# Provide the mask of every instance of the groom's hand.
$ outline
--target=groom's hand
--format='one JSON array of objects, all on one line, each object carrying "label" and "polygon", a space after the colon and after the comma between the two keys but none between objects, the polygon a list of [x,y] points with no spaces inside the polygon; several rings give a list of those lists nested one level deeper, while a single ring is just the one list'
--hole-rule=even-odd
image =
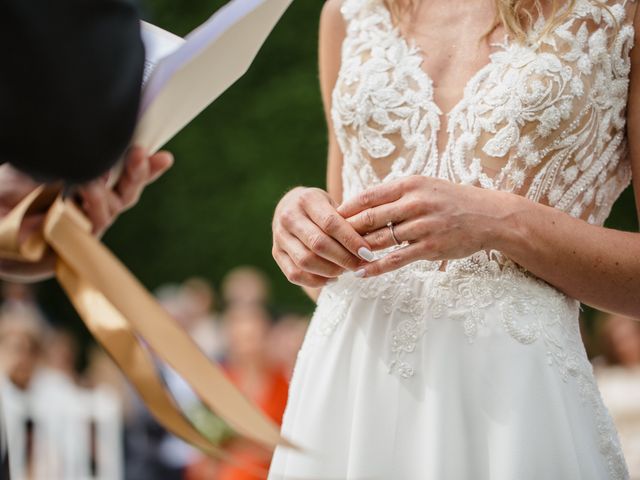
[{"label": "groom's hand", "polygon": [[[174,157],[168,152],[159,152],[152,156],[147,156],[141,148],[132,148],[126,155],[123,171],[119,180],[112,189],[107,188],[108,175],[77,188],[76,201],[93,225],[93,232],[98,236],[102,235],[121,213],[135,205],[145,187],[155,180],[171,167]],[[6,163],[0,166],[0,219],[8,214],[21,200],[39,185],[29,177]],[[55,263],[55,255],[50,250],[40,262],[32,263],[4,260],[0,259],[0,278],[15,281],[38,281],[49,277],[53,274]],[[21,241],[27,238],[35,231],[41,229],[45,215],[41,213],[25,215],[20,234]]]},{"label": "groom's hand", "polygon": [[135,147],[128,151],[122,173],[118,181],[113,188],[107,187],[110,173],[78,188],[76,196],[77,202],[93,225],[93,233],[100,237],[120,214],[133,206],[137,203],[144,188],[155,180],[173,165],[173,156],[168,152],[162,151],[148,157],[143,149]]}]

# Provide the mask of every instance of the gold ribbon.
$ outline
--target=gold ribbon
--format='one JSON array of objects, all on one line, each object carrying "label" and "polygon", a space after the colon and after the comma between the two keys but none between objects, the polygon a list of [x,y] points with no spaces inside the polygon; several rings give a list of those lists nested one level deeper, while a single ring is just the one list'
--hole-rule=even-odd
[{"label": "gold ribbon", "polygon": [[[53,190],[41,186],[28,195],[7,215],[0,221],[0,258],[33,262],[40,260],[49,245],[57,255],[56,276],[90,332],[114,360],[137,391],[150,411],[167,430],[211,456],[237,465],[241,463],[203,436],[182,413],[165,387],[153,362],[153,358],[143,342],[161,359],[173,368],[191,387],[206,406],[226,422],[239,434],[270,450],[278,444],[301,450],[279,434],[278,425],[260,411],[232,384],[218,365],[211,362],[188,336],[126,268],[104,245],[91,235],[91,224],[76,206]],[[38,232],[21,242],[19,238],[20,228],[26,213],[49,206],[42,231]],[[266,472],[260,469],[259,476],[264,477]],[[257,470],[245,464],[243,468]]]}]

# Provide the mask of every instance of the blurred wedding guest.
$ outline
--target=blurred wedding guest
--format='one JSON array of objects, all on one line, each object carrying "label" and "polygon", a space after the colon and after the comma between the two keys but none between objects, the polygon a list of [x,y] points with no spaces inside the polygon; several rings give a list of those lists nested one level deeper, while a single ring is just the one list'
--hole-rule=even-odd
[{"label": "blurred wedding guest", "polygon": [[133,414],[134,393],[129,386],[124,376],[110,356],[100,347],[94,344],[88,348],[87,359],[87,365],[82,377],[82,383],[89,388],[98,388],[107,389],[118,398],[122,408],[123,420],[126,422]]},{"label": "blurred wedding guest", "polygon": [[0,317],[0,352],[2,371],[10,383],[20,390],[25,391],[46,387],[46,389],[60,391],[74,390],[77,384],[77,372],[75,368],[77,349],[74,339],[70,333],[59,330],[54,330],[31,311],[18,308],[3,311]]},{"label": "blurred wedding guest", "polygon": [[[155,291],[156,297],[161,305],[169,315],[181,325],[184,330],[190,332],[195,323],[194,317],[191,312],[190,300],[183,293],[183,287],[179,284],[165,284]],[[163,378],[177,402],[184,410],[189,409],[197,401],[197,397],[187,382],[165,363],[159,361],[159,367],[162,373]]]},{"label": "blurred wedding guest", "polygon": [[5,311],[0,318],[0,366],[5,379],[15,387],[21,390],[27,390],[31,385],[41,364],[45,333],[45,326],[35,317],[26,315],[21,309],[14,311]]},{"label": "blurred wedding guest", "polygon": [[225,350],[225,339],[221,327],[221,321],[219,317],[215,312],[215,292],[210,282],[204,278],[194,277],[186,280],[182,287],[182,295],[184,298],[186,313],[190,318],[190,323],[189,333],[194,340],[207,356],[212,359],[217,359],[221,358]]},{"label": "blurred wedding guest", "polygon": [[629,467],[631,480],[640,480],[640,322],[619,315],[603,314],[598,321],[602,351],[602,355],[594,359],[594,363],[597,380],[605,403],[610,410],[619,433],[625,457]]},{"label": "blurred wedding guest", "polygon": [[268,279],[262,271],[252,266],[241,266],[233,269],[227,273],[222,282],[222,295],[225,307],[229,308],[238,305],[254,305],[263,306],[268,305],[270,294],[270,287]]},{"label": "blurred wedding guest", "polygon": [[290,313],[280,317],[270,331],[268,343],[270,356],[274,362],[282,366],[283,371],[289,381],[290,381],[298,354],[303,342],[309,323],[309,318],[303,315]]},{"label": "blurred wedding guest", "polygon": [[3,312],[0,321],[0,362],[2,373],[0,384],[0,394],[7,424],[7,433],[10,456],[11,469],[16,479],[27,478],[37,479],[52,478],[64,478],[64,459],[70,448],[69,442],[75,427],[69,420],[68,414],[77,406],[75,402],[76,387],[74,381],[61,372],[46,367],[44,362],[47,334],[46,328],[37,317],[27,315],[25,310]]},{"label": "blurred wedding guest", "polygon": [[231,308],[224,313],[223,326],[226,333],[228,344],[228,351],[222,364],[227,374],[244,393],[257,402],[268,415],[276,421],[280,422],[286,398],[287,384],[279,365],[274,365],[268,355],[268,337],[272,324],[271,318],[266,308],[253,305],[242,305]]},{"label": "blurred wedding guest", "polygon": [[18,405],[21,399],[21,393],[29,390],[32,385],[40,359],[43,342],[43,326],[36,318],[23,315],[10,315],[5,312],[0,320],[0,396],[3,400],[3,410],[8,414],[9,428],[9,438],[14,441],[18,438],[22,439],[20,448],[11,447],[11,451],[17,450],[24,453],[18,458],[14,455],[11,460],[13,471],[17,470],[25,474],[25,478],[33,477],[35,464],[33,456],[33,422],[27,415],[26,422],[17,420],[21,417],[9,414]]},{"label": "blurred wedding guest", "polygon": [[166,283],[154,290],[154,296],[167,313],[179,323],[184,328],[188,330],[191,326],[190,320],[191,320],[185,307],[184,297],[182,295],[182,286],[178,283]]},{"label": "blurred wedding guest", "polygon": [[[133,414],[128,419],[126,427],[126,479],[131,480],[160,479],[165,480],[182,480],[185,468],[194,461],[197,454],[194,448],[167,432],[150,414],[136,396],[133,402]],[[194,320],[190,312],[189,301],[183,293],[183,285],[176,283],[163,285],[154,291],[155,295],[162,307],[188,332],[192,328]],[[176,372],[163,362],[158,361],[158,367],[171,394],[183,411],[189,411],[198,401],[196,395],[187,383]]]},{"label": "blurred wedding guest", "polygon": [[125,480],[183,480],[183,473],[181,468],[175,468],[164,458],[165,450],[161,447],[167,438],[167,432],[151,415],[147,409],[136,395],[133,400],[132,414],[127,421],[125,439]]},{"label": "blurred wedding guest", "polygon": [[[117,480],[121,479],[121,423],[119,403],[103,391],[83,389],[76,383],[75,362],[75,343],[64,335],[65,340],[55,347],[57,353],[49,350],[55,343],[47,326],[42,324],[37,317],[27,315],[25,310],[2,312],[0,320],[0,396],[6,421],[8,450],[12,476],[16,480],[59,480],[87,478]],[[96,474],[90,477],[92,468]]]},{"label": "blurred wedding guest", "polygon": [[[132,394],[125,425],[125,480],[136,480],[159,479],[166,480],[182,480],[184,465],[190,460],[190,456],[184,454],[185,445],[182,441],[170,435],[156,420],[150,413],[138,396],[129,390]],[[188,330],[189,322],[181,295],[181,286],[176,283],[161,285],[154,292],[155,296],[164,309],[184,328]],[[182,408],[194,401],[191,391],[181,378],[165,364],[158,362],[158,367],[169,390]]]},{"label": "blurred wedding guest", "polygon": [[[264,412],[277,423],[281,423],[287,399],[288,381],[280,366],[272,362],[268,354],[268,338],[271,327],[271,319],[266,309],[255,304],[236,304],[225,312],[223,318],[223,327],[227,337],[228,349],[222,365],[229,378],[242,392]],[[219,463],[207,458],[203,458],[188,468],[185,476],[186,480],[255,480],[264,478],[240,467],[224,463]],[[267,470],[270,463],[270,453],[256,445],[234,436],[223,436],[222,443],[230,454],[257,470]]]},{"label": "blurred wedding guest", "polygon": [[48,320],[37,301],[34,284],[19,282],[8,282],[1,282],[1,289],[0,289],[2,301],[0,311],[5,311],[9,310],[14,311],[21,309],[27,310],[26,315],[32,315],[36,317],[45,324]]},{"label": "blurred wedding guest", "polygon": [[58,372],[74,383],[78,383],[79,379],[78,377],[77,364],[79,352],[78,344],[74,335],[69,331],[62,328],[51,328],[46,337],[46,341],[44,351],[44,361],[46,366],[53,371]]}]

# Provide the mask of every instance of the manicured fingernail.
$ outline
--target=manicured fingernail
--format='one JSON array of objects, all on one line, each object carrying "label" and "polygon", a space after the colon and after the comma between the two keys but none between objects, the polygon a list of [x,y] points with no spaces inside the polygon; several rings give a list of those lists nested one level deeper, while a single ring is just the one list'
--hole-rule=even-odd
[{"label": "manicured fingernail", "polygon": [[365,276],[366,270],[364,269],[358,269],[354,274],[355,276],[359,278],[363,278]]},{"label": "manicured fingernail", "polygon": [[361,247],[358,251],[358,255],[365,260],[369,262],[373,261],[374,260],[374,256],[373,252],[369,249],[365,247]]}]

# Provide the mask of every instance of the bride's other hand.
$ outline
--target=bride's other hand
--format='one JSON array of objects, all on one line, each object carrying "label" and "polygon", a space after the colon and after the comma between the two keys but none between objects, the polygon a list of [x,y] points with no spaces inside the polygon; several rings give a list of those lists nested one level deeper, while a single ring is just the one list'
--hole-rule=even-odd
[{"label": "bride's other hand", "polygon": [[397,241],[409,243],[405,247],[391,252],[379,260],[363,267],[357,272],[357,276],[373,276],[392,271],[418,260],[447,260],[465,257],[483,249],[492,248],[509,211],[510,194],[472,186],[455,184],[445,180],[416,175],[369,188],[339,207],[338,212],[363,236],[375,251],[396,245],[387,222],[392,222]]},{"label": "bride's other hand", "polygon": [[363,265],[363,260],[370,261],[374,258],[370,246],[336,210],[336,204],[325,191],[317,188],[297,187],[286,194],[281,200],[275,210],[272,226],[273,230],[273,244],[272,255],[290,282],[307,287],[320,287],[347,270],[357,270]]},{"label": "bride's other hand", "polygon": [[165,150],[150,156],[140,147],[133,147],[126,154],[124,167],[120,177],[113,188],[109,188],[108,183],[109,174],[79,187],[77,191],[77,201],[93,225],[93,233],[100,237],[120,214],[134,206],[138,201],[144,188],[154,181],[169,169],[173,163],[173,155]]}]

